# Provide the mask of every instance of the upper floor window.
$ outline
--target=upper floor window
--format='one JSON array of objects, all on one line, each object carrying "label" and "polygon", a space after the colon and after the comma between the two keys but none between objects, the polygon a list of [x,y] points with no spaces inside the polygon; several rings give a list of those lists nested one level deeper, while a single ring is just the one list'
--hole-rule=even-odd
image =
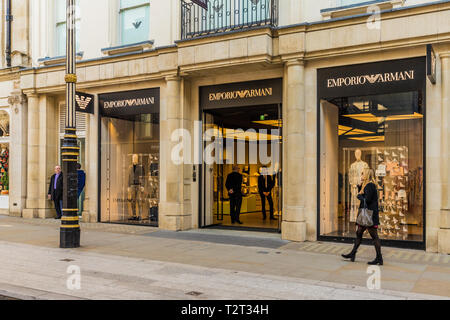
[{"label": "upper floor window", "polygon": [[[56,9],[55,16],[56,29],[55,36],[56,40],[55,47],[56,45],[55,52],[55,56],[62,56],[66,55],[66,15],[67,9],[66,4],[66,0],[55,0],[55,11]],[[76,10],[76,18],[75,22],[76,28],[75,27],[76,39],[76,49],[80,48],[79,47],[79,41],[80,19],[80,14],[78,4],[79,0],[75,0]]]},{"label": "upper floor window", "polygon": [[141,42],[149,39],[149,23],[150,5],[149,0],[120,0],[119,20],[120,30],[120,44],[123,45]]}]

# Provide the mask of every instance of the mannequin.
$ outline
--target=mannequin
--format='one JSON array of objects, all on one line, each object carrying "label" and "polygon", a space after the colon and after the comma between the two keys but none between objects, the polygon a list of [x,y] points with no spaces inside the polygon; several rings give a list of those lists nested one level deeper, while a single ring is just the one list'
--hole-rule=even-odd
[{"label": "mannequin", "polygon": [[[131,204],[133,216],[129,220],[141,220],[142,218],[141,214],[142,214],[141,202],[142,196],[144,192],[144,178],[145,174],[143,166],[139,162],[139,156],[136,154],[132,154],[132,164],[129,168],[128,181],[128,193]],[[138,207],[139,215],[136,214],[136,204]]]},{"label": "mannequin", "polygon": [[358,148],[355,152],[355,156],[356,160],[355,162],[351,164],[349,171],[350,194],[350,222],[356,222],[360,202],[357,198],[358,192],[358,187],[361,183],[361,174],[364,169],[369,167],[368,164],[361,159],[362,155],[362,151]]}]

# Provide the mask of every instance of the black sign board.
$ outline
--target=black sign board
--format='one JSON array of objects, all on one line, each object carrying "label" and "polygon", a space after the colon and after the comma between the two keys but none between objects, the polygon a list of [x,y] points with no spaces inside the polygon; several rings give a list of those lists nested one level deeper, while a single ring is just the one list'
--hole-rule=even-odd
[{"label": "black sign board", "polygon": [[318,94],[319,98],[332,98],[352,96],[358,96],[400,92],[413,91],[423,88],[426,80],[425,57],[420,57],[398,60],[394,60],[372,63],[346,66],[322,69],[318,69],[317,73],[318,85]]},{"label": "black sign board", "polygon": [[272,104],[278,104],[282,103],[282,79],[270,79],[266,80],[262,80],[247,82],[233,83],[220,85],[200,87],[201,107],[204,109],[215,109],[227,107],[231,107],[254,106]]},{"label": "black sign board", "polygon": [[142,114],[159,113],[160,105],[160,88],[152,88],[141,90],[120,92],[108,93],[99,95],[99,101],[100,111],[102,116],[130,116]]},{"label": "black sign board", "polygon": [[93,95],[88,94],[80,92],[76,92],[76,111],[78,112],[85,113],[94,114],[94,106],[95,100]]},{"label": "black sign board", "polygon": [[431,44],[427,45],[427,76],[432,84],[436,84],[436,55],[434,50]]},{"label": "black sign board", "polygon": [[208,8],[208,0],[192,0],[192,2],[207,10]]}]

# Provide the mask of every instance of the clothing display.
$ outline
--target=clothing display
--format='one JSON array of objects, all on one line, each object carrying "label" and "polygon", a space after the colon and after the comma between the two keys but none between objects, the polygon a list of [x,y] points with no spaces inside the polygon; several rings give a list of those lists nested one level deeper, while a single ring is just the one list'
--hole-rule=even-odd
[{"label": "clothing display", "polygon": [[351,193],[350,198],[350,222],[356,222],[356,220],[360,203],[357,198],[358,192],[358,187],[361,183],[361,174],[364,169],[369,167],[367,163],[361,160],[358,160],[351,164],[349,171],[349,180]]},{"label": "clothing display", "polygon": [[9,152],[8,148],[2,148],[0,155],[0,189],[2,194],[7,194],[9,191]]}]

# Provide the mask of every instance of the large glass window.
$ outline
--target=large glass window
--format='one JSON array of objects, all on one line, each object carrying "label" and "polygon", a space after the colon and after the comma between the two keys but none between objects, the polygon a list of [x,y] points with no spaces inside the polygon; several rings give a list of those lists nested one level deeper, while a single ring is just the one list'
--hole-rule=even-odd
[{"label": "large glass window", "polygon": [[150,5],[148,0],[120,0],[120,39],[120,43],[123,45],[141,42],[149,39],[149,9]]},{"label": "large glass window", "polygon": [[158,221],[159,185],[159,113],[151,113],[132,116],[122,116],[115,118],[103,117],[101,123],[101,222],[126,223],[152,225],[156,226]]},{"label": "large glass window", "polygon": [[360,202],[357,197],[362,169],[369,167],[375,172],[378,191],[380,214],[380,238],[394,240],[423,241],[424,222],[423,217],[424,173],[423,152],[424,98],[421,91],[408,92],[321,100],[320,111],[320,228],[321,236],[353,237],[355,233],[355,224]]},{"label": "large glass window", "polygon": [[[56,22],[55,35],[56,41],[55,56],[62,56],[66,55],[66,20],[67,6],[65,0],[55,0],[56,16]],[[79,44],[80,17],[80,12],[78,6],[79,0],[75,0],[75,6],[77,7],[76,12],[76,19],[75,24],[76,28],[75,32],[76,44],[76,51],[80,47]]]}]

